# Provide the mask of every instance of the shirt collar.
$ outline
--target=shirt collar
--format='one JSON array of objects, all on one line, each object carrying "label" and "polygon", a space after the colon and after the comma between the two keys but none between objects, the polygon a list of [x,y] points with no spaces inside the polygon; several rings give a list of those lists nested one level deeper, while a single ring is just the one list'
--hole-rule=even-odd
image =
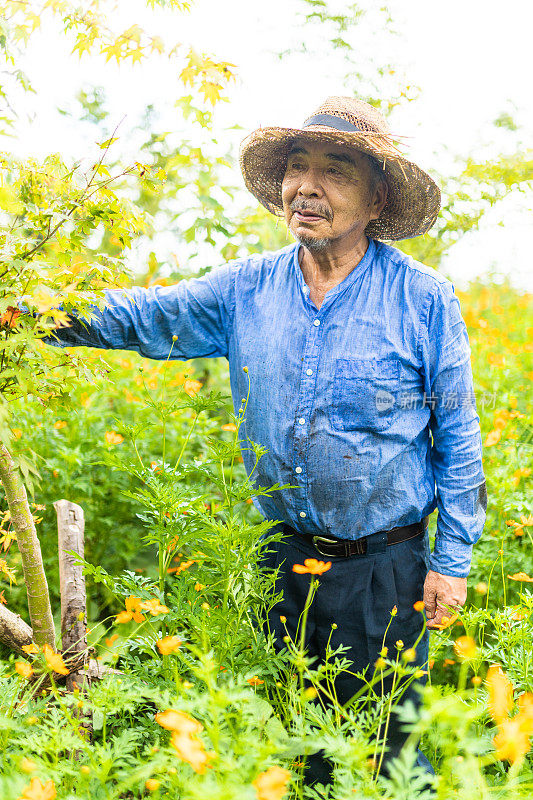
[{"label": "shirt collar", "polygon": [[[366,252],[360,261],[355,267],[339,284],[328,291],[325,296],[323,306],[329,303],[332,298],[343,292],[352,285],[357,278],[366,270],[371,263],[373,259],[377,249],[375,241],[369,237],[369,243]],[[299,263],[299,252],[302,245],[297,242],[294,246],[293,258],[292,263],[299,287],[306,298],[309,298],[309,288],[305,282]]]}]

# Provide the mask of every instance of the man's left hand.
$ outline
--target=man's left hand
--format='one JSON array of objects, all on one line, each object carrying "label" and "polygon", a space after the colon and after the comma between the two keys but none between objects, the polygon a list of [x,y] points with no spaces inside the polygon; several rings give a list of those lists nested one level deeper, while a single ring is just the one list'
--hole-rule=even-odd
[{"label": "man's left hand", "polygon": [[467,579],[443,575],[433,571],[429,571],[426,577],[424,587],[424,601],[428,629],[444,627],[442,617],[450,618],[454,612],[449,609],[457,609],[463,606],[466,600],[467,592]]}]

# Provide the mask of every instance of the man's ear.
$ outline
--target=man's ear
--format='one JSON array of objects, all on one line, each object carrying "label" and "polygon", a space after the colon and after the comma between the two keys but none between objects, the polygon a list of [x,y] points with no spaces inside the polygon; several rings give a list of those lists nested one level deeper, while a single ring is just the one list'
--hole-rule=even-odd
[{"label": "man's ear", "polygon": [[381,179],[378,183],[374,190],[373,198],[371,202],[371,214],[370,219],[378,219],[380,216],[386,204],[388,197],[388,185],[385,179]]}]

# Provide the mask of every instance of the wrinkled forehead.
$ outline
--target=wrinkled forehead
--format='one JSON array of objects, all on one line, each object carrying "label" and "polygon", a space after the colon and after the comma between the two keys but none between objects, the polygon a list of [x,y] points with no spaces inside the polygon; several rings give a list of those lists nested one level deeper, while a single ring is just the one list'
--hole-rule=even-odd
[{"label": "wrinkled forehead", "polygon": [[367,154],[352,148],[325,141],[319,141],[302,137],[298,137],[293,142],[289,149],[289,157],[296,154],[305,155],[312,157],[317,156],[328,158],[334,161],[341,161],[358,166],[368,160]]}]

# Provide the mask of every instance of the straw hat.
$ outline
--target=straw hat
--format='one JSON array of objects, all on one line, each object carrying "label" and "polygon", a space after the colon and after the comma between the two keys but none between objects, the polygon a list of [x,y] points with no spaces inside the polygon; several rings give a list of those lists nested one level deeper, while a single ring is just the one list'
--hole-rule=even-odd
[{"label": "straw hat", "polygon": [[260,128],[249,135],[241,144],[240,163],[246,188],[272,213],[283,217],[281,186],[291,145],[297,137],[309,140],[328,141],[337,145],[350,147],[374,157],[383,170],[389,191],[387,202],[379,218],[370,222],[365,231],[372,238],[382,240],[397,240],[417,236],[429,230],[435,222],[440,206],[440,190],[430,176],[412,162],[403,157],[395,145],[385,119],[375,108],[364,102],[353,98],[332,96],[328,98],[304,123],[301,129],[274,127]]}]

